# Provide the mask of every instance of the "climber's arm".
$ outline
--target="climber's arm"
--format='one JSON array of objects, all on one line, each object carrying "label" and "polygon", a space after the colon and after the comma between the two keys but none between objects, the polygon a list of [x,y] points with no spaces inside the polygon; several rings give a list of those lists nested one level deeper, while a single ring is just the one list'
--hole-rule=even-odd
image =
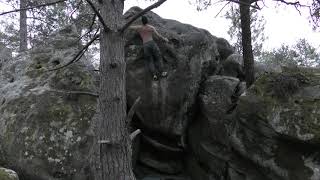
[{"label": "climber's arm", "polygon": [[133,25],[128,27],[130,28],[128,29],[137,30],[141,28],[141,26],[139,25]]},{"label": "climber's arm", "polygon": [[166,37],[163,37],[154,27],[154,34],[158,37],[166,42],[170,42],[169,41]]}]

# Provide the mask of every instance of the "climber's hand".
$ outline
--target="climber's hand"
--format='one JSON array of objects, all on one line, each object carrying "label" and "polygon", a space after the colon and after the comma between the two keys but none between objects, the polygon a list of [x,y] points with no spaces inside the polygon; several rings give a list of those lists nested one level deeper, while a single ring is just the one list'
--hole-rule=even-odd
[{"label": "climber's hand", "polygon": [[168,38],[163,38],[163,39],[167,44],[169,42]]}]

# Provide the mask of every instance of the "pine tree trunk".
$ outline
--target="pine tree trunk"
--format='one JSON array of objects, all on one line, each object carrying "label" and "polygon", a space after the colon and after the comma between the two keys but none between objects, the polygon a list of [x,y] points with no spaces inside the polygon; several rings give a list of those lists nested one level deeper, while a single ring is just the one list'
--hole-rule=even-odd
[{"label": "pine tree trunk", "polygon": [[100,8],[102,17],[110,30],[101,30],[100,50],[100,82],[99,105],[100,116],[96,132],[98,140],[105,140],[105,143],[97,143],[94,145],[98,147],[94,148],[99,151],[94,158],[98,160],[96,163],[96,169],[95,180],[134,180],[135,178],[132,170],[131,159],[131,144],[127,130],[125,121],[126,117],[126,107],[125,72],[126,66],[124,48],[125,43],[123,35],[116,30],[123,24],[123,1],[103,0]]},{"label": "pine tree trunk", "polygon": [[250,24],[250,8],[249,3],[250,5],[250,0],[240,0],[240,13],[242,37],[243,56],[245,72],[245,78],[247,86],[248,87],[252,85],[254,81],[254,59],[252,47],[251,31]]},{"label": "pine tree trunk", "polygon": [[[20,28],[19,32],[20,40],[20,52],[26,51],[27,49],[27,17],[26,10],[22,10],[21,12],[20,10]],[[20,0],[20,9],[25,8],[27,5],[27,0]]]}]

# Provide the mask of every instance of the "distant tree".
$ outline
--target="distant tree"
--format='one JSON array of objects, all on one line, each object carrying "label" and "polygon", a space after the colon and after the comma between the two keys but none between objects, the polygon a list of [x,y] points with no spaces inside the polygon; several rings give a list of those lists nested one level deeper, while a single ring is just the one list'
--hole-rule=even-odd
[{"label": "distant tree", "polygon": [[[264,2],[264,0],[230,0],[218,1],[215,2],[222,2],[229,3],[231,2],[239,4],[240,13],[241,31],[242,39],[241,37],[242,45],[244,63],[246,85],[249,87],[254,81],[254,59],[252,45],[251,26],[250,8],[262,9],[258,5],[259,2]],[[302,4],[306,2],[297,0],[293,2],[288,0],[273,0],[273,1],[293,6],[297,9],[302,7],[306,7],[310,9],[310,16],[315,27],[319,27],[319,22],[320,16],[319,14],[320,0],[307,0],[312,3],[309,5]],[[211,0],[194,0],[197,5],[197,9],[200,10],[204,9],[213,4]]]},{"label": "distant tree", "polygon": [[253,3],[252,0],[239,0],[240,14],[241,26],[242,42],[241,40],[243,54],[243,58],[245,74],[245,80],[248,87],[252,85],[254,81],[254,59],[252,47],[251,25],[250,8],[251,3]]},{"label": "distant tree", "polygon": [[278,66],[276,65],[285,66],[294,66],[315,67],[319,67],[320,65],[320,52],[317,52],[317,48],[314,47],[304,39],[300,39],[295,44],[291,46],[285,45],[283,44],[280,48],[274,49],[271,51],[267,51],[263,52],[261,57],[259,59],[266,64],[272,66]]},{"label": "distant tree", "polygon": [[[20,52],[26,51],[28,48],[28,39],[27,20],[27,12],[26,10],[22,10],[21,12],[20,10],[20,24],[19,28],[20,46]],[[27,7],[28,0],[20,0],[20,9],[23,9]]]},{"label": "distant tree", "polygon": [[[252,35],[253,53],[255,57],[259,56],[261,55],[264,42],[267,38],[264,33],[265,26],[266,22],[263,16],[259,14],[257,9],[253,8],[250,9],[251,25]],[[230,4],[229,7],[224,16],[227,20],[230,20],[231,24],[228,31],[228,35],[230,36],[231,42],[235,48],[235,49],[238,53],[242,54],[242,40],[241,31],[240,12],[239,8],[240,7],[235,4]]]}]

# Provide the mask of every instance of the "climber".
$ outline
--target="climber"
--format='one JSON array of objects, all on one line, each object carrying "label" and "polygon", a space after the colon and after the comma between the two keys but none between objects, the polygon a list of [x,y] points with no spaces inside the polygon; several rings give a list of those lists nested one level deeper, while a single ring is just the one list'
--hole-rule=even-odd
[{"label": "climber", "polygon": [[142,16],[142,25],[131,26],[128,28],[136,30],[139,34],[143,41],[144,57],[147,66],[152,74],[153,78],[153,80],[157,81],[159,76],[165,77],[167,76],[167,72],[163,70],[163,66],[162,57],[159,48],[153,39],[152,35],[155,35],[166,42],[170,41],[166,38],[160,35],[154,27],[148,24],[148,20],[146,16]]}]

